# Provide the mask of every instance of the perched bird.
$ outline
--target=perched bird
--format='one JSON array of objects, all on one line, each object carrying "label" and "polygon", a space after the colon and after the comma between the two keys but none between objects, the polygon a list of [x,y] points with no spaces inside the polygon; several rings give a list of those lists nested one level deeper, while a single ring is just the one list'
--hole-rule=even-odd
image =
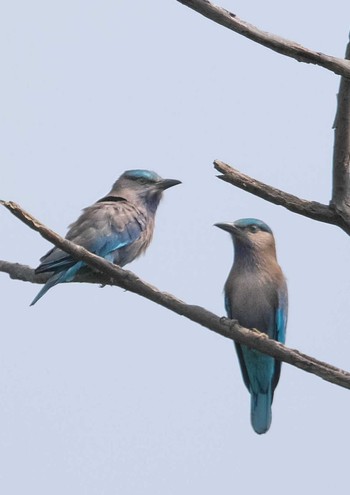
[{"label": "perched bird", "polygon": [[[181,183],[179,180],[163,179],[153,171],[136,169],[125,171],[114,184],[110,192],[91,206],[84,209],[82,215],[71,225],[66,238],[109,261],[122,266],[132,261],[146,250],[151,241],[154,228],[155,214],[164,190]],[[84,262],[76,260],[70,255],[55,247],[40,259],[41,263],[35,271],[37,273],[52,272],[51,276],[32,302],[32,306],[52,287],[59,283],[72,282],[77,273],[86,266]]]},{"label": "perched bird", "polygon": [[[232,319],[237,319],[242,326],[251,329],[256,329],[266,334],[271,338],[283,343],[285,342],[288,305],[288,295],[286,281],[276,258],[275,240],[272,231],[263,221],[251,218],[237,220],[233,223],[218,223],[214,225],[230,233],[233,240],[235,254],[233,265],[225,285],[225,304],[228,317]],[[280,377],[281,362],[246,346],[235,343],[244,382],[251,395],[251,424],[256,433],[261,434],[267,432],[270,426],[272,417],[271,408],[274,392]]]}]

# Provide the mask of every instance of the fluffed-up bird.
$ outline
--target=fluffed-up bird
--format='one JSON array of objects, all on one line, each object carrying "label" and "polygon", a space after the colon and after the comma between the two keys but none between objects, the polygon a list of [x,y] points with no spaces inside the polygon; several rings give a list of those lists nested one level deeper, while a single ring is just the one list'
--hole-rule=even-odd
[{"label": "fluffed-up bird", "polygon": [[[162,178],[153,171],[136,169],[125,171],[114,184],[110,192],[91,206],[84,209],[82,215],[70,227],[66,237],[69,240],[113,263],[123,266],[132,261],[144,252],[151,242],[154,228],[156,211],[164,190],[181,183],[179,180]],[[51,276],[31,303],[33,305],[52,287],[59,283],[72,282],[77,273],[86,266],[84,262],[75,260],[72,256],[55,247],[40,259],[41,263],[35,271],[37,273],[52,272]]]},{"label": "fluffed-up bird", "polygon": [[[214,225],[230,233],[234,246],[234,261],[224,288],[225,298],[225,305],[228,317],[232,319],[237,319],[241,326],[251,329],[256,329],[281,343],[285,343],[288,306],[288,295],[286,281],[281,269],[277,261],[274,236],[268,225],[260,220],[252,218],[239,219],[233,223],[218,223]],[[271,424],[272,415],[271,408],[274,392],[279,380],[281,367],[281,362],[246,346],[235,343],[244,382],[251,395],[251,424],[256,433],[261,434],[267,432]]]}]

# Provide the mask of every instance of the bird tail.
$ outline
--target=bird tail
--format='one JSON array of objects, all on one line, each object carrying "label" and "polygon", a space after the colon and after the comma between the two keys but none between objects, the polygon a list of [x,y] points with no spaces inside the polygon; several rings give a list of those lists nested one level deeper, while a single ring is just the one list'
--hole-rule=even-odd
[{"label": "bird tail", "polygon": [[[78,262],[75,262],[73,266],[64,271],[60,271],[52,275],[30,304],[32,306],[52,287],[59,283],[69,282],[73,281],[76,274],[84,264],[83,260]],[[40,272],[36,270],[37,273],[41,273]]]},{"label": "bird tail", "polygon": [[271,424],[272,416],[271,406],[272,400],[272,392],[270,386],[268,392],[264,393],[257,393],[251,392],[251,423],[254,430],[257,434],[261,434],[266,433],[269,429]]},{"label": "bird tail", "polygon": [[62,275],[64,275],[64,273],[60,272],[50,277],[50,278],[45,284],[33,300],[29,306],[33,306],[50,288],[54,286],[60,282],[62,282]]}]

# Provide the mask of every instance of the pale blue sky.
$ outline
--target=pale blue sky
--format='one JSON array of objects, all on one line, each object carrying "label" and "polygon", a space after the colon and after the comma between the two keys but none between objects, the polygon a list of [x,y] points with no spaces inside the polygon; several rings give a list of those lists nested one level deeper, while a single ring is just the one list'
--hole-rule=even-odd
[{"label": "pale blue sky", "polygon": [[[302,218],[254,197],[216,179],[212,161],[218,158],[257,178],[299,196],[327,203],[330,197],[334,115],[339,78],[329,71],[284,58],[215,24],[173,0],[24,2],[19,0],[0,5],[0,122],[1,198],[14,200],[62,235],[84,207],[99,199],[126,168],[151,168],[163,176],[183,180],[183,185],[167,191],[158,212],[154,241],[145,256],[128,267],[145,280],[191,303],[199,304],[223,316],[224,310],[222,288],[233,259],[230,237],[211,225],[251,215],[265,220],[275,232],[280,263],[288,279],[291,306],[286,344],[343,368],[350,369],[349,294],[349,238],[337,228]],[[249,396],[243,384],[232,343],[148,301],[117,288],[70,284],[52,289],[35,307],[28,307],[39,287],[14,281],[1,274],[0,281],[3,296],[0,353],[0,492],[9,495],[113,494],[221,495],[261,493],[271,495],[301,492],[344,494],[348,492],[349,392],[284,364],[275,397],[272,427],[266,435],[258,437],[249,424]],[[329,54],[343,57],[350,27],[350,5],[346,0],[328,2],[227,1],[222,5],[253,24]],[[4,210],[0,211],[1,258],[35,266],[50,245]]]}]

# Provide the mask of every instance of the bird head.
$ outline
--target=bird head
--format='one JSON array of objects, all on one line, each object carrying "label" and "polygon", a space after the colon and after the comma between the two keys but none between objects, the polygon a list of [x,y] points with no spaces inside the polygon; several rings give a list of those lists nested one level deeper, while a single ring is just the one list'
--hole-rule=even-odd
[{"label": "bird head", "polygon": [[275,243],[272,231],[266,223],[260,220],[253,218],[244,218],[231,223],[217,223],[215,226],[231,234],[237,255],[242,251],[246,253],[252,252],[269,254],[270,253],[274,256],[276,256]]},{"label": "bird head", "polygon": [[114,184],[112,188],[111,195],[115,195],[123,197],[127,200],[133,199],[136,197],[144,201],[152,208],[156,209],[162,196],[163,191],[169,188],[181,183],[181,181],[173,179],[164,179],[156,173],[152,171],[140,169],[126,170]]}]

